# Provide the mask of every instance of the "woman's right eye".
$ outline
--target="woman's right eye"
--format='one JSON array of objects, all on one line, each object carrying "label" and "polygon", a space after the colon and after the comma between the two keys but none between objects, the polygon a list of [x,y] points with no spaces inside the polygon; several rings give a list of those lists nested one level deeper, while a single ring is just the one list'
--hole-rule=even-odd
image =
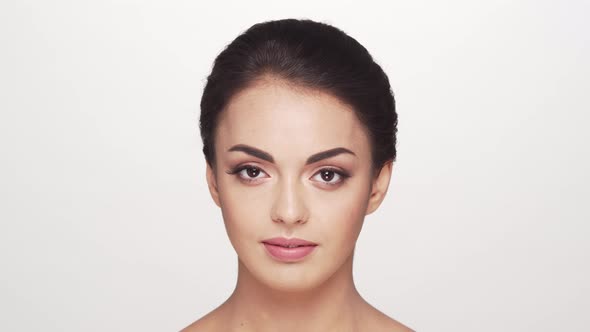
[{"label": "woman's right eye", "polygon": [[266,174],[263,170],[259,168],[254,166],[246,165],[247,166],[242,166],[235,169],[227,173],[232,174],[237,174],[238,177],[243,180],[247,182],[252,182],[258,179],[264,178]]}]

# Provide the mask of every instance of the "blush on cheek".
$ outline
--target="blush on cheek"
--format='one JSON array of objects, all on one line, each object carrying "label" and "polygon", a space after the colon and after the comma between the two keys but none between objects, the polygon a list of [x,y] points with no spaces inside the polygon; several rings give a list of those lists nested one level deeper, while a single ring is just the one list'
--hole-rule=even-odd
[{"label": "blush on cheek", "polygon": [[341,211],[341,220],[349,226],[353,236],[357,237],[363,224],[368,204],[368,194],[362,193],[350,201],[347,205],[342,207]]},{"label": "blush on cheek", "polygon": [[331,209],[339,211],[344,214],[345,213],[351,216],[364,215],[368,204],[370,189],[365,183],[355,183],[343,188],[338,193],[334,192],[329,199],[332,205]]},{"label": "blush on cheek", "polygon": [[269,220],[268,215],[265,215],[265,211],[268,209],[261,198],[254,195],[228,195],[227,194],[223,196],[223,203],[221,208],[223,217],[228,233],[232,233],[239,237],[249,236],[251,235],[255,237],[258,236],[255,232],[259,232],[259,228],[261,224]]},{"label": "blush on cheek", "polygon": [[333,203],[329,206],[319,207],[318,210],[324,212],[318,212],[323,215],[322,219],[326,220],[330,220],[330,223],[334,223],[340,226],[347,226],[345,227],[353,226],[358,223],[362,223],[363,218],[366,210],[366,206],[365,199],[360,197],[347,197],[346,200],[343,196],[341,199],[336,199],[332,201]]}]

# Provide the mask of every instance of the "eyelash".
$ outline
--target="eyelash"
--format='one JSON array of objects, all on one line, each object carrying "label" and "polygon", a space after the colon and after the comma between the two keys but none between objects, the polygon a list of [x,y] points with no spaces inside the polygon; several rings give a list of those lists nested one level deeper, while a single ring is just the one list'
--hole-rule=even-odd
[{"label": "eyelash", "polygon": [[[314,174],[314,178],[317,174],[320,174],[325,171],[332,172],[340,176],[340,180],[334,183],[322,182],[324,184],[330,186],[335,186],[340,184],[347,180],[351,176],[347,172],[341,171],[341,170],[329,167],[321,169]],[[258,170],[261,172],[265,172],[261,168],[251,165],[241,165],[243,166],[238,166],[233,169],[226,171],[227,174],[234,175],[238,176],[242,180],[248,183],[255,182],[257,178],[246,178],[239,176],[239,173],[247,169],[253,169]]]}]

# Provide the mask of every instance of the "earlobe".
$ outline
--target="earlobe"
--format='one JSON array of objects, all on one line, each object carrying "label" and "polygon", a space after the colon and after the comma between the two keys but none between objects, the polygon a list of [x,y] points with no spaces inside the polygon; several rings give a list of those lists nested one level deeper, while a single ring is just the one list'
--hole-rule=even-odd
[{"label": "earlobe", "polygon": [[393,165],[393,161],[387,161],[380,170],[378,175],[373,179],[372,188],[369,198],[367,207],[366,216],[372,213],[379,207],[386,195],[391,177]]},{"label": "earlobe", "polygon": [[218,188],[215,173],[209,164],[210,163],[207,163],[206,172],[206,178],[208,185],[209,190],[212,197],[214,201],[218,207],[221,207],[220,204]]}]

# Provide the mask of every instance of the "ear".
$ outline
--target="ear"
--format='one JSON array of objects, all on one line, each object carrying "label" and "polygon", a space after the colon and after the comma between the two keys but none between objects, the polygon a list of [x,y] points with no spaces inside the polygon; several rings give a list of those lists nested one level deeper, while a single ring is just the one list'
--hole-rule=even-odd
[{"label": "ear", "polygon": [[372,179],[372,187],[370,195],[366,212],[366,216],[372,213],[379,207],[386,195],[388,188],[392,172],[393,165],[393,161],[387,161],[384,165],[380,170],[378,175]]},{"label": "ear", "polygon": [[209,190],[212,197],[217,206],[220,207],[220,204],[218,188],[216,178],[215,172],[214,171],[209,164],[208,162],[207,164],[206,173],[206,177],[208,185]]}]

